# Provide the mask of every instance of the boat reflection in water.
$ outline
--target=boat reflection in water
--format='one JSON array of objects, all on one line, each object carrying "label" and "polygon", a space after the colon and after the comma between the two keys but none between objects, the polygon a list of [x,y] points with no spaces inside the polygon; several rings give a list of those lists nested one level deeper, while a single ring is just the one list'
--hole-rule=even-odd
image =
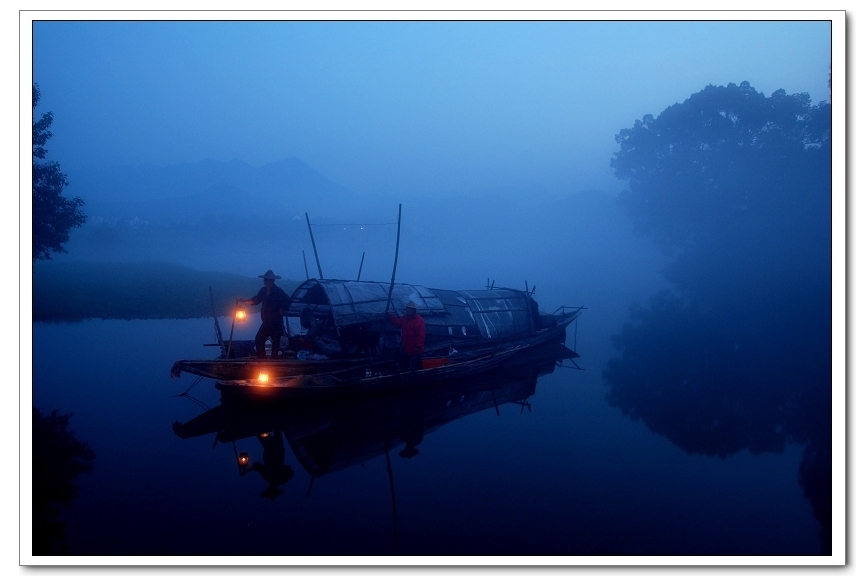
[{"label": "boat reflection in water", "polygon": [[428,386],[391,390],[386,393],[311,401],[290,400],[278,403],[232,400],[224,396],[223,403],[185,423],[174,422],[174,434],[184,439],[216,433],[216,442],[232,443],[245,438],[257,437],[262,447],[262,460],[251,463],[248,453],[235,451],[241,476],[257,471],[268,484],[261,496],[274,499],[282,492],[281,487],[296,474],[285,462],[285,440],[300,464],[313,480],[385,455],[390,473],[390,452],[397,448],[399,457],[410,458],[417,456],[424,437],[444,425],[468,415],[513,402],[531,410],[528,400],[535,392],[538,377],[553,372],[558,365],[579,369],[573,359],[579,356],[560,343],[549,343],[517,355],[505,365],[485,374]]}]

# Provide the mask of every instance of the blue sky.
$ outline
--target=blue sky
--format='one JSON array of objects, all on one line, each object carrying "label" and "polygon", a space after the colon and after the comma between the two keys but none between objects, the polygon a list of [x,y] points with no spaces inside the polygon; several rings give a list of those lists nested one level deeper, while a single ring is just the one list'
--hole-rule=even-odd
[{"label": "blue sky", "polygon": [[829,22],[754,21],[594,22],[566,21],[502,22],[282,22],[36,21],[33,26],[33,75],[43,94],[37,113],[50,110],[56,115],[48,154],[69,172],[80,166],[148,163],[160,165],[238,159],[257,166],[296,155],[333,180],[358,193],[392,193],[403,197],[506,192],[566,195],[585,189],[619,190],[608,163],[616,149],[615,134],[647,113],[655,115],[708,85],[747,82],[767,95],[782,87],[789,93],[809,92],[814,102],[828,99],[831,26]]}]

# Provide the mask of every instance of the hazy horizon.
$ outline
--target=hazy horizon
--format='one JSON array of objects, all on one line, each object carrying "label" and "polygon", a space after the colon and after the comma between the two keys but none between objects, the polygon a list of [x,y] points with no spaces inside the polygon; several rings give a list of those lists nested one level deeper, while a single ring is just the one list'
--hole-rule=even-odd
[{"label": "hazy horizon", "polygon": [[353,21],[283,22],[37,21],[33,23],[33,78],[43,93],[34,117],[51,110],[55,116],[47,155],[69,173],[83,167],[145,164],[161,166],[237,159],[255,167],[295,156],[355,194],[391,194],[403,198],[499,193],[504,190],[535,194],[564,195],[593,188],[617,193],[624,185],[614,177],[608,161],[617,149],[614,135],[648,113],[654,116],[706,87],[746,81],[766,96],[781,88],[789,94],[807,92],[814,103],[829,99],[831,22],[827,21],[605,21],[367,22]]}]

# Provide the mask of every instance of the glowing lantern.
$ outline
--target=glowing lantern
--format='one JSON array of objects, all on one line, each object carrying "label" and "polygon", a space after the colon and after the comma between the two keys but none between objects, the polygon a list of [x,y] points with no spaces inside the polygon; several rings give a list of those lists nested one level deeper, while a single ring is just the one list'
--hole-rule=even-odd
[{"label": "glowing lantern", "polygon": [[238,309],[236,312],[235,316],[238,321],[243,321],[246,319],[247,315],[245,310],[243,309]]},{"label": "glowing lantern", "polygon": [[249,456],[247,452],[241,452],[238,456],[238,463],[241,468],[245,468],[248,466],[249,462]]},{"label": "glowing lantern", "polygon": [[269,375],[265,372],[260,372],[258,376],[258,381],[262,383],[267,383],[269,380]]},{"label": "glowing lantern", "polygon": [[262,438],[266,438],[270,436],[271,435],[270,432],[264,432],[260,434],[261,439]]}]

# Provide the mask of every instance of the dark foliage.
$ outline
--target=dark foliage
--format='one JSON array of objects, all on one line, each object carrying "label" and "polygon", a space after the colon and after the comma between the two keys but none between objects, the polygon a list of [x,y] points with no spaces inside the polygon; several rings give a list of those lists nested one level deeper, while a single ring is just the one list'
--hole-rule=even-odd
[{"label": "dark foliage", "polygon": [[832,518],[831,447],[827,441],[814,440],[806,447],[799,470],[799,482],[803,489],[805,495],[811,503],[815,516],[819,522],[821,527],[820,533],[821,549],[824,555],[831,555],[832,551]]},{"label": "dark foliage", "polygon": [[620,149],[611,162],[618,177],[629,180],[629,188],[619,196],[639,232],[651,238],[672,259],[664,274],[676,290],[655,296],[649,308],[634,307],[630,322],[613,340],[621,356],[611,361],[603,374],[610,387],[607,400],[688,452],[724,456],[742,450],[779,452],[791,441],[809,445],[801,471],[802,483],[827,536],[831,501],[829,423],[831,416],[831,185],[830,105],[811,105],[808,94],[788,95],[780,89],[767,98],[746,83],[721,87],[709,86],[654,118],[650,114],[616,136]]},{"label": "dark foliage", "polygon": [[824,103],[812,107],[808,94],[787,95],[783,90],[775,91],[769,99],[744,82],[723,87],[709,86],[682,103],[669,107],[657,118],[647,115],[630,129],[623,129],[616,139],[621,148],[611,161],[617,177],[628,180],[630,187],[619,196],[641,231],[650,235],[663,250],[672,252],[683,247],[692,248],[721,236],[729,238],[740,226],[749,231],[749,221],[777,215],[781,224],[791,225],[812,220],[812,212],[822,212],[819,219],[825,218],[829,207],[828,190],[830,178],[829,105]]},{"label": "dark foliage", "polygon": [[[33,175],[32,179],[33,195],[33,260],[51,260],[51,253],[62,253],[66,252],[62,245],[68,242],[71,229],[85,224],[86,215],[81,211],[85,202],[79,198],[69,199],[62,196],[63,189],[68,185],[67,178],[57,162],[44,161],[47,153],[44,145],[53,136],[49,129],[53,121],[53,113],[47,112],[38,120],[33,122],[32,137]],[[39,86],[33,84],[33,109],[35,110],[40,98]]]},{"label": "dark foliage", "polygon": [[60,519],[61,507],[69,507],[79,491],[75,483],[78,474],[91,472],[95,455],[85,442],[81,442],[68,427],[71,414],[59,415],[56,410],[46,417],[38,409],[33,408],[33,555],[59,555],[67,552],[65,525]]},{"label": "dark foliage", "polygon": [[[766,427],[783,426],[788,439],[806,442],[809,427],[789,407],[806,403],[799,395],[830,392],[831,283],[829,105],[811,106],[807,94],[789,96],[779,89],[769,99],[745,84],[711,87],[664,111],[657,119],[647,116],[616,136],[621,148],[612,161],[618,176],[629,180],[629,188],[619,197],[639,228],[673,256],[665,274],[678,293],[657,297],[649,309],[637,308],[631,316],[639,325],[628,325],[614,340],[623,357],[612,362],[605,376],[611,384],[610,399],[633,416],[642,417],[641,410],[627,402],[637,399],[632,384],[653,379],[664,387],[677,379],[695,381],[688,356],[696,356],[716,370],[698,396],[707,398],[725,394],[730,401],[743,383],[763,401],[786,413],[784,422],[766,420]],[[732,442],[730,448],[766,449],[763,442]],[[637,365],[646,372],[636,378]]]},{"label": "dark foliage", "polygon": [[[262,285],[261,279],[219,272],[198,271],[174,264],[152,262],[146,263],[61,263],[42,263],[34,268],[33,305],[33,320],[59,322],[98,318],[105,319],[188,319],[214,316],[209,292],[212,287],[215,307],[219,315],[231,314],[236,297],[252,297]],[[289,292],[298,284],[288,281],[279,281],[280,285]]]}]

